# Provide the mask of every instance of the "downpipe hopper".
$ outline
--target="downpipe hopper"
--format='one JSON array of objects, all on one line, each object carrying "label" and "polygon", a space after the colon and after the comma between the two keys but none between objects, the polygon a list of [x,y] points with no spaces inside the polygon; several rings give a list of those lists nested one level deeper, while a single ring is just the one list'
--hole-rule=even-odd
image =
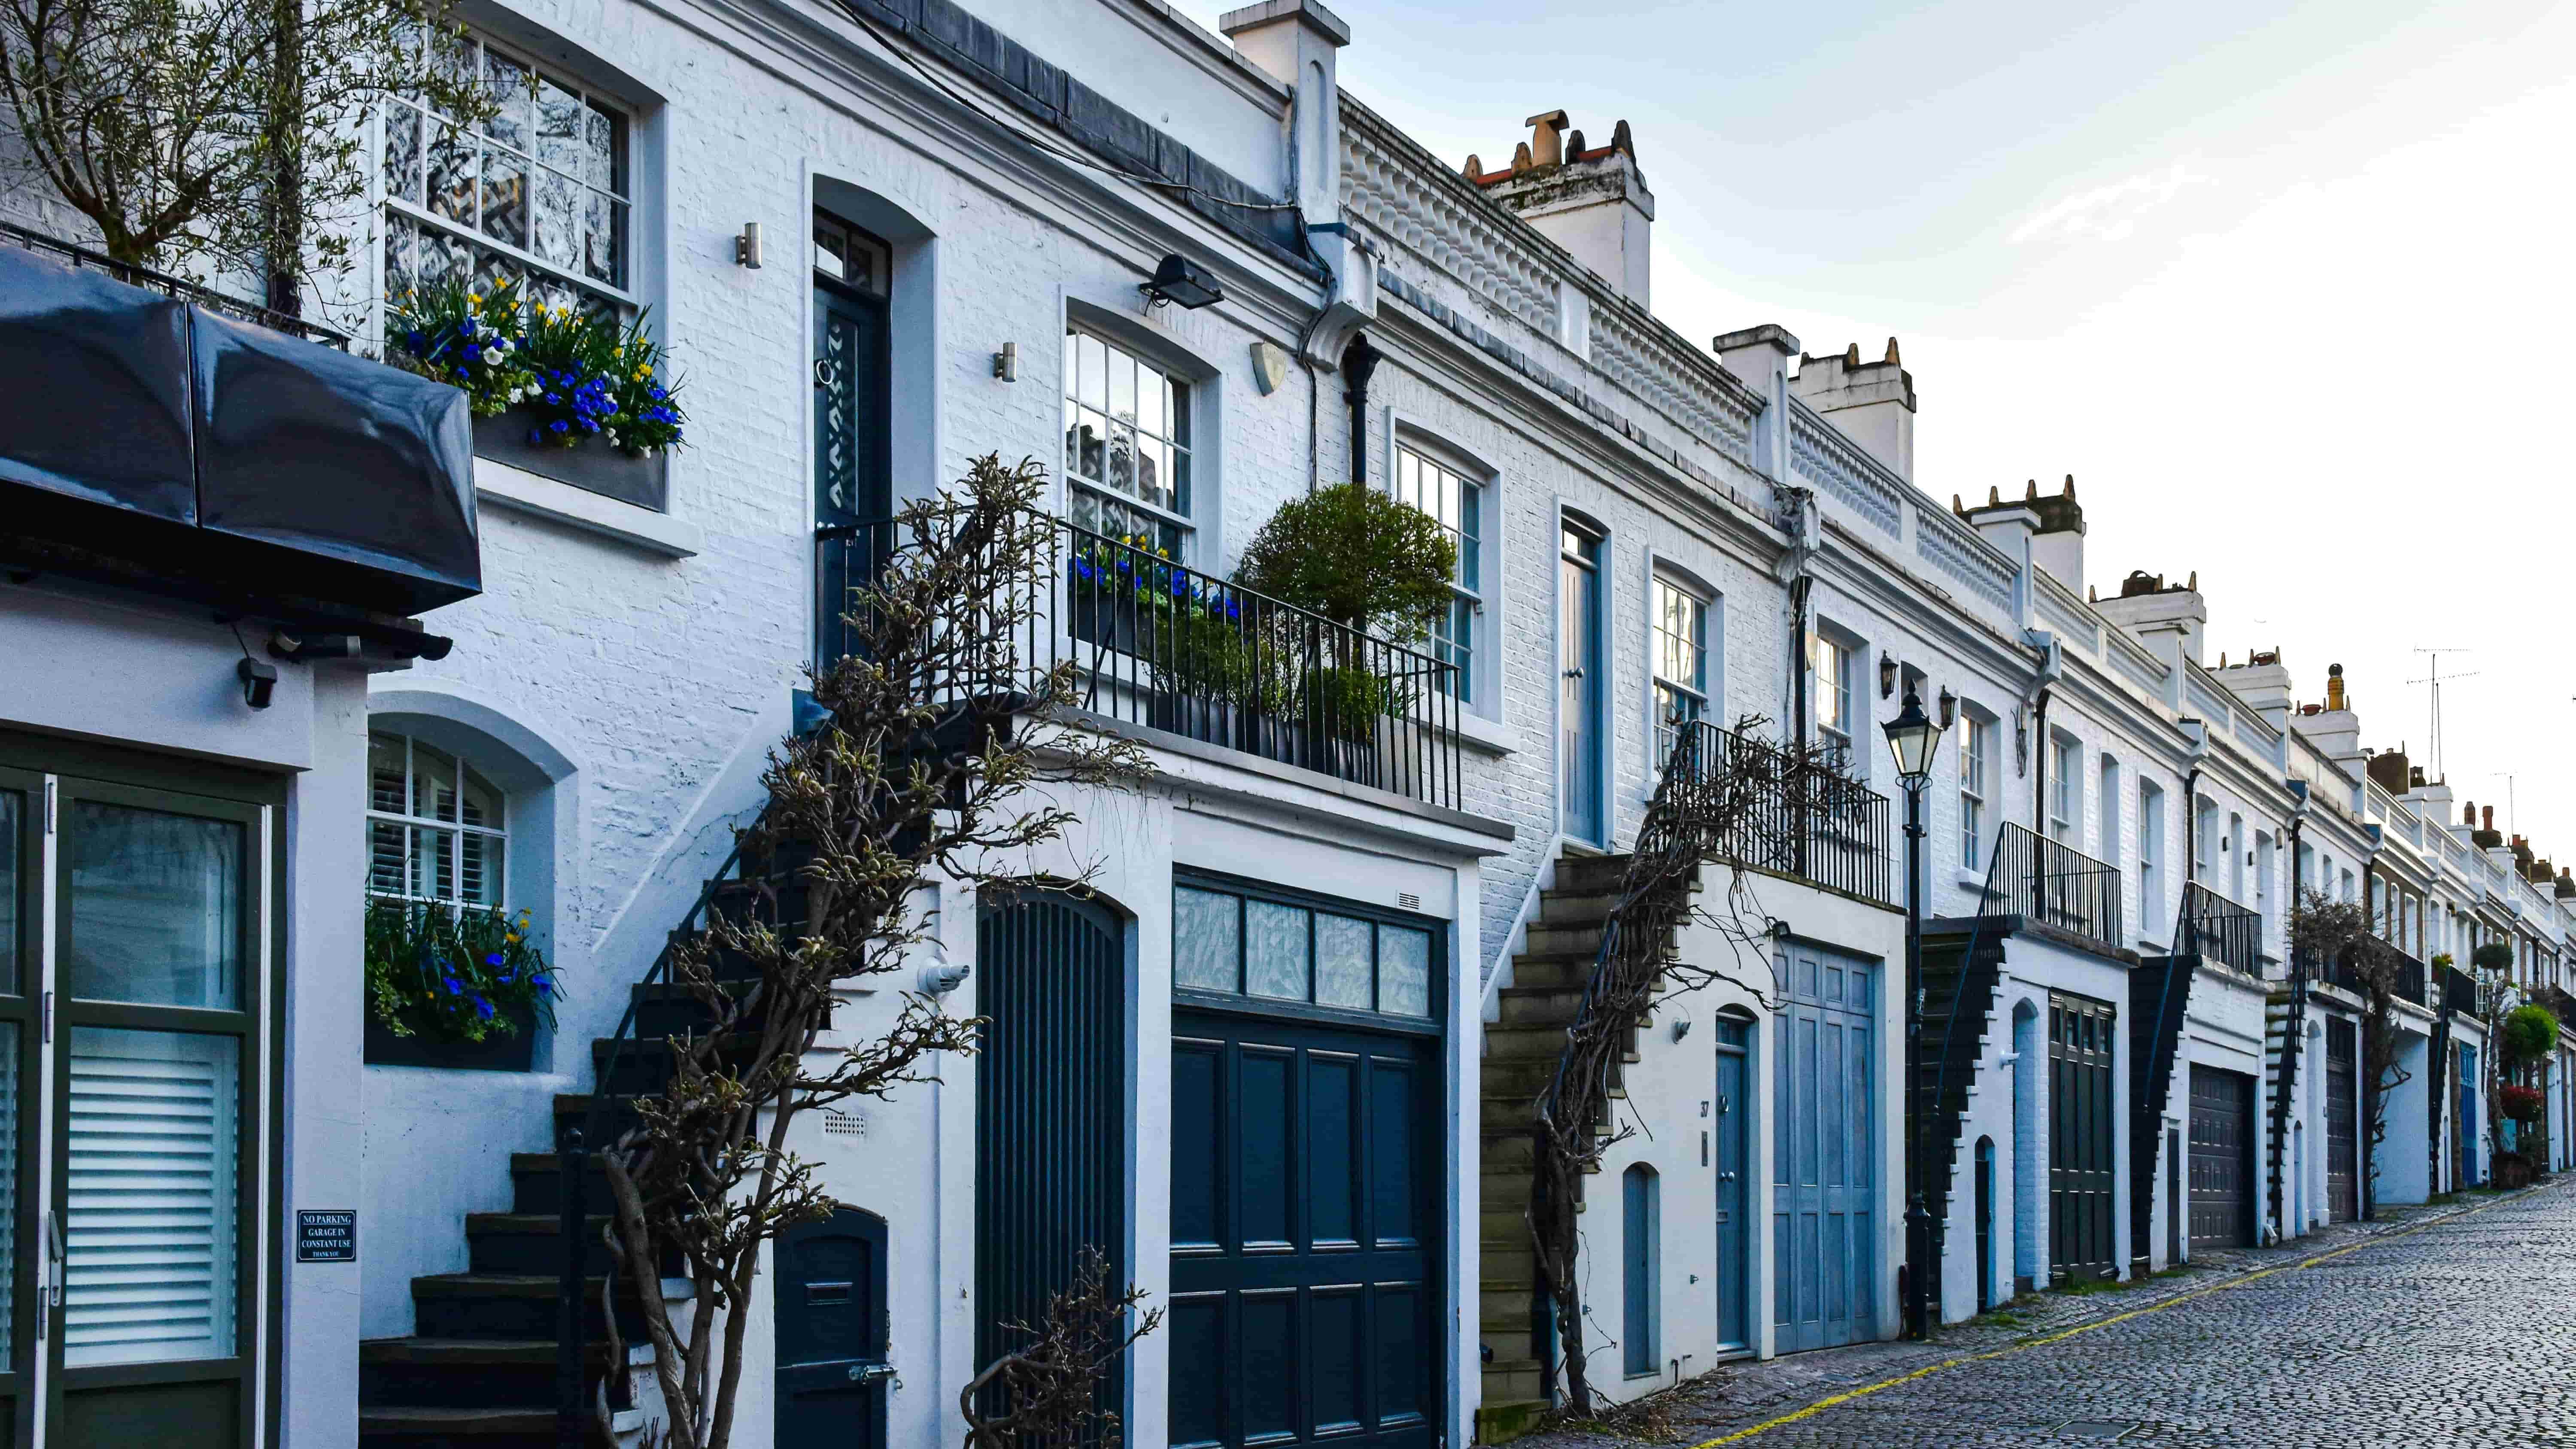
[{"label": "downpipe hopper", "polygon": [[1326,370],[1338,370],[1345,350],[1378,315],[1378,259],[1374,250],[1347,223],[1335,222],[1308,226],[1308,244],[1332,274],[1321,311],[1307,333],[1303,346],[1303,361]]}]

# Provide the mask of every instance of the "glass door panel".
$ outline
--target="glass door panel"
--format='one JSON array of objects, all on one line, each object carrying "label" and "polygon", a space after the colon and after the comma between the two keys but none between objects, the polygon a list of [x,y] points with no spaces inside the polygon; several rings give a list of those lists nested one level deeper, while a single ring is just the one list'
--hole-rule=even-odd
[{"label": "glass door panel", "polygon": [[77,998],[170,1006],[231,1008],[238,1007],[245,826],[237,821],[203,818],[82,799],[71,808],[69,913],[74,945],[67,956],[66,986]]},{"label": "glass door panel", "polygon": [[0,766],[0,1438],[13,1445],[28,1442],[34,1425],[31,1386],[36,1365],[35,1310],[40,1259],[36,1244],[37,1171],[32,1108],[35,1072],[34,1015],[26,989],[39,975],[42,939],[40,919],[45,782],[41,775]]}]

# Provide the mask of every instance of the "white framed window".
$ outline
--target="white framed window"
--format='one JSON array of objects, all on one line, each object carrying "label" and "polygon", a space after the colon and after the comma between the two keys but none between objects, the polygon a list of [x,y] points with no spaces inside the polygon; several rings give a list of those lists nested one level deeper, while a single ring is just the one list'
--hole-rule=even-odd
[{"label": "white framed window", "polygon": [[2097,797],[2101,817],[2096,835],[2104,863],[2116,869],[2120,867],[2124,852],[2121,822],[2122,803],[2119,766],[2113,758],[2106,754],[2100,758]]},{"label": "white framed window", "polygon": [[2241,905],[2248,898],[2245,879],[2248,867],[2243,817],[2232,812],[2228,818],[2228,831],[2219,844],[2227,856],[2230,886],[2228,893],[2230,900]]},{"label": "white framed window", "polygon": [[1992,748],[1993,723],[1977,714],[1962,712],[1959,722],[1958,774],[1960,795],[1961,867],[1974,872],[1985,868],[1984,836],[1986,832]]},{"label": "white framed window", "polygon": [[1456,693],[1462,702],[1476,702],[1479,683],[1475,662],[1478,632],[1484,608],[1481,565],[1485,530],[1485,484],[1401,441],[1396,446],[1393,496],[1434,518],[1456,547],[1450,610],[1434,624],[1430,645],[1434,657],[1455,667]]},{"label": "white framed window", "polygon": [[2256,832],[2254,855],[2253,907],[2268,941],[2271,901],[2271,879],[2275,866],[2276,845],[2271,832]]},{"label": "white framed window", "polygon": [[1659,764],[1668,757],[1684,726],[1705,718],[1708,710],[1707,650],[1707,602],[1698,593],[1659,573],[1653,583],[1653,702]]},{"label": "white framed window", "polygon": [[502,791],[461,758],[405,734],[379,730],[370,732],[369,860],[367,886],[369,894],[487,906],[500,906],[505,886],[507,801]]},{"label": "white framed window", "polygon": [[1064,341],[1064,468],[1072,520],[1078,527],[1186,562],[1191,532],[1191,384],[1118,344],[1077,326],[1068,328]]},{"label": "white framed window", "polygon": [[457,74],[479,77],[500,107],[498,113],[475,130],[460,127],[417,99],[390,98],[380,106],[379,186],[382,194],[384,299],[397,302],[417,288],[462,281],[489,287],[515,280],[533,302],[628,321],[637,311],[631,280],[632,174],[629,111],[576,82],[480,37],[470,35],[439,50]]},{"label": "white framed window", "polygon": [[1853,679],[1855,650],[1820,630],[1811,635],[1810,656],[1815,718],[1821,744],[1850,760],[1855,714]]},{"label": "white framed window", "polygon": [[2050,837],[2064,843],[2081,846],[2081,783],[2077,772],[2081,767],[2081,748],[2079,742],[2059,735],[2050,740]]},{"label": "white framed window", "polygon": [[2193,848],[2194,879],[2203,882],[2213,882],[2217,847],[2217,805],[2204,798],[2195,801]]},{"label": "white framed window", "polygon": [[2163,920],[2164,810],[2164,794],[2154,783],[2141,779],[2140,786],[2137,844],[2139,866],[2141,927]]}]

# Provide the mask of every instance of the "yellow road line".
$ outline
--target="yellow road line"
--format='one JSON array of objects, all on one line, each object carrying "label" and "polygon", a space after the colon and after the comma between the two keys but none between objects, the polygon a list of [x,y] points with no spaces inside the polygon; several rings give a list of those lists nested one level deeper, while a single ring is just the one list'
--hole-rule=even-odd
[{"label": "yellow road line", "polygon": [[2344,1255],[2421,1232],[2484,1211],[2526,1194],[2520,1194],[2452,1212],[2410,1227],[2384,1233],[2292,1263],[2252,1271],[2142,1307],[2033,1338],[2025,1338],[1998,1349],[1950,1358],[1842,1393],[1832,1395],[1774,1419],[1694,1445],[1691,1449],[1711,1449],[1747,1440],[1780,1427],[1808,1419],[1837,1406],[1907,1384],[1954,1367],[1993,1360],[2062,1341],[2112,1325],[2168,1309],[2277,1274],[2302,1270]]}]

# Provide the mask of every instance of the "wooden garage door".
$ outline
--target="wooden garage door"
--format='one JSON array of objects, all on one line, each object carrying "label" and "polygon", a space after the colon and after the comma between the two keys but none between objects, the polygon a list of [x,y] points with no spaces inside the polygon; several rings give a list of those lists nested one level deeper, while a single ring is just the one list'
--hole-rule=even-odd
[{"label": "wooden garage door", "polygon": [[1789,1004],[1774,1017],[1774,1309],[1778,1350],[1784,1352],[1833,1346],[1874,1337],[1878,1220],[1875,1215],[1875,969],[1870,963],[1796,942],[1787,957]]},{"label": "wooden garage door", "polygon": [[2190,1073],[2189,1243],[2193,1249],[2245,1246],[2250,1242],[2254,1080],[2247,1075],[2194,1064]]}]

